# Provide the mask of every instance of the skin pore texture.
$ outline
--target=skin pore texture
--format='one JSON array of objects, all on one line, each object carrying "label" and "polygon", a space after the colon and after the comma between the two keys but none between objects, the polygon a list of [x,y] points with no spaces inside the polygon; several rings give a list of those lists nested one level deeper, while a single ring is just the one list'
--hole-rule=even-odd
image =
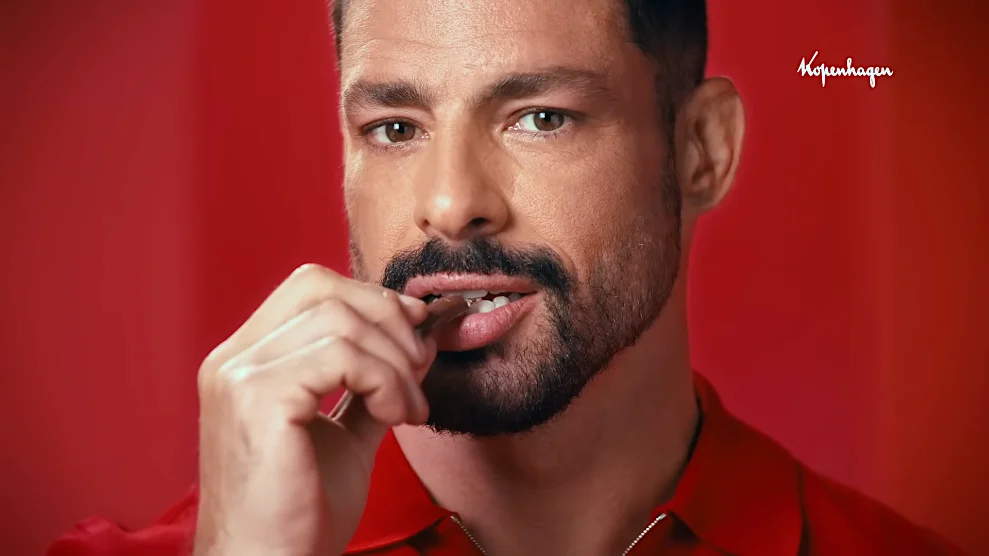
[{"label": "skin pore texture", "polygon": [[698,216],[718,204],[728,190],[738,164],[744,130],[743,106],[733,85],[723,78],[705,80],[679,107],[675,130],[664,129],[654,63],[629,39],[624,2],[617,0],[351,0],[347,8],[340,52],[342,123],[345,141],[345,194],[350,224],[354,277],[401,290],[412,277],[439,272],[502,273],[525,277],[538,288],[533,308],[504,338],[479,350],[440,353],[422,386],[432,409],[428,427],[398,427],[395,433],[409,461],[438,504],[455,511],[489,554],[619,554],[646,525],[652,509],[672,495],[699,423],[687,346],[685,282],[691,234]]}]

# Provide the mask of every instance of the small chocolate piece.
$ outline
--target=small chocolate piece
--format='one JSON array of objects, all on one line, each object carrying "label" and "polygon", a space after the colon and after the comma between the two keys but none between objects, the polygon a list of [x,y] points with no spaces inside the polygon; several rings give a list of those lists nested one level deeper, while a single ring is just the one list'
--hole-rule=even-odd
[{"label": "small chocolate piece", "polygon": [[427,336],[436,326],[446,323],[461,315],[467,311],[469,305],[465,298],[461,296],[445,296],[436,299],[427,306],[429,313],[424,322],[416,327],[417,332],[423,337]]}]

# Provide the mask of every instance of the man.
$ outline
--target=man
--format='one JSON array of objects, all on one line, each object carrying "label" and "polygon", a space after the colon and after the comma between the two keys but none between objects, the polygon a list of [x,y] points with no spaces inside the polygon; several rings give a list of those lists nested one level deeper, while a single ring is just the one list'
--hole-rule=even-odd
[{"label": "man", "polygon": [[[201,367],[201,487],[148,530],[131,535],[94,520],[57,542],[49,554],[340,555],[556,555],[735,554],[740,556],[958,553],[934,535],[914,527],[876,503],[816,475],[774,443],[726,414],[709,384],[691,372],[687,350],[684,282],[695,219],[726,195],[739,161],[744,127],[743,108],[734,86],[725,79],[704,79],[706,18],[703,0],[348,0],[334,6],[340,68],[346,168],[344,186],[350,222],[354,281],[312,265],[291,275],[233,335],[210,354]],[[427,319],[427,300],[458,295],[474,299],[468,313],[422,337],[415,329]],[[318,412],[322,398],[344,388],[357,397],[332,419]]]}]

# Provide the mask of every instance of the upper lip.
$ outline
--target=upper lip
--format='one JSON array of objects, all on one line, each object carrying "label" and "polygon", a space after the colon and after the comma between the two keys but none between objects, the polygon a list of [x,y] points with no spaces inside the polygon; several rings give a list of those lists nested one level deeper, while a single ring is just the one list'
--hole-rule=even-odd
[{"label": "upper lip", "polygon": [[531,281],[518,276],[471,274],[436,274],[416,277],[408,282],[403,292],[407,296],[422,298],[428,295],[458,292],[484,290],[490,292],[512,292],[526,294],[534,292],[538,289]]}]

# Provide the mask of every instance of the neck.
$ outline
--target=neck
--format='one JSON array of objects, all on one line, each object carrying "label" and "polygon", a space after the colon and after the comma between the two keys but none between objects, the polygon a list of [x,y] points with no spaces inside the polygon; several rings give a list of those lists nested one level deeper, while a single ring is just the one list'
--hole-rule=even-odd
[{"label": "neck", "polygon": [[459,514],[462,521],[490,555],[527,554],[620,554],[648,523],[654,508],[671,497],[685,464],[698,419],[684,323],[683,290],[673,295],[663,313],[635,346],[625,350],[591,383],[563,414],[528,434],[479,439],[436,434],[424,428],[400,427],[394,432],[408,460],[438,504]]}]

